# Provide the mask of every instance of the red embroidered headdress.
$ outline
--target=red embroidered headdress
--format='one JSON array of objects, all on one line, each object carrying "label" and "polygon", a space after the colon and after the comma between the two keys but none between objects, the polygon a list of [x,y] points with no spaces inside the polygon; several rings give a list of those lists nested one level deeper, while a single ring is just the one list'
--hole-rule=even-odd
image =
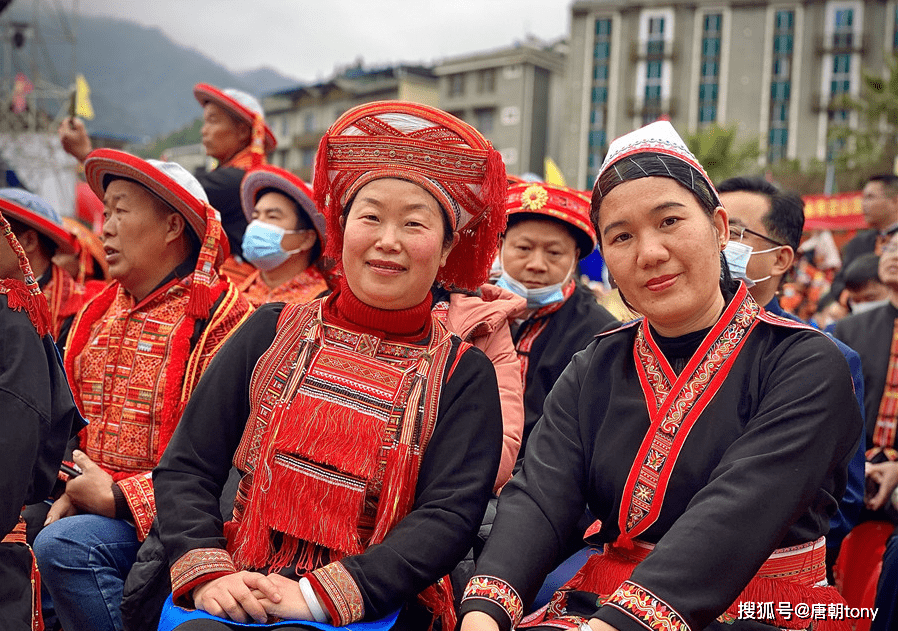
[{"label": "red embroidered headdress", "polygon": [[443,285],[474,289],[485,282],[498,245],[498,236],[505,228],[504,205],[507,183],[504,165],[500,155],[477,130],[453,116],[431,106],[397,101],[381,101],[358,106],[348,111],[335,122],[321,140],[316,159],[314,189],[316,201],[326,216],[328,235],[326,255],[340,262],[342,249],[342,231],[339,221],[343,209],[363,186],[376,179],[395,178],[409,181],[422,187],[438,201],[460,239],[435,279]]},{"label": "red embroidered headdress", "polygon": [[[606,171],[617,168],[625,159],[638,154],[661,154],[675,158],[691,166],[703,180],[702,185],[708,189],[715,203],[720,206],[719,196],[710,178],[671,124],[667,121],[656,121],[616,139],[611,143],[595,183],[593,194],[600,198],[604,194],[599,185]],[[671,177],[693,192],[697,190],[696,181],[683,181],[671,174]]]},{"label": "red embroidered headdress", "polygon": [[194,96],[203,107],[209,102],[213,102],[227,111],[238,119],[244,121],[252,127],[252,139],[250,147],[254,155],[254,166],[264,163],[264,156],[276,148],[277,142],[271,129],[265,122],[264,111],[258,100],[248,93],[232,88],[221,90],[211,85],[203,83],[199,83],[194,86]]},{"label": "red embroidered headdress", "polygon": [[596,233],[589,217],[590,199],[585,193],[574,189],[540,182],[521,182],[509,185],[506,204],[507,215],[526,214],[542,215],[562,221],[576,229],[577,236],[576,240],[580,253],[580,259],[588,256],[596,246]]},{"label": "red embroidered headdress", "polygon": [[90,153],[85,162],[85,173],[87,181],[94,193],[102,199],[110,178],[125,178],[140,184],[184,216],[188,224],[200,240],[201,246],[191,288],[191,296],[187,312],[196,317],[207,317],[218,292],[213,292],[213,285],[218,283],[217,270],[230,253],[227,239],[223,239],[219,212],[208,203],[208,197],[199,182],[185,169],[176,163],[141,159],[125,152],[109,149],[99,149]]},{"label": "red embroidered headdress", "polygon": [[291,199],[303,210],[310,220],[323,247],[326,242],[326,222],[324,217],[319,211],[314,202],[312,189],[298,177],[290,172],[272,165],[263,165],[255,169],[248,171],[241,182],[241,202],[247,221],[251,221],[251,217],[260,191],[267,188],[275,189]]},{"label": "red embroidered headdress", "polygon": [[30,227],[54,241],[61,252],[68,253],[76,253],[77,247],[74,237],[64,228],[60,216],[56,210],[40,197],[23,189],[17,188],[2,188],[0,192],[0,209],[6,216]]},{"label": "red embroidered headdress", "polygon": [[17,257],[20,269],[24,277],[24,282],[11,278],[0,279],[0,294],[6,294],[8,307],[18,311],[24,308],[30,320],[41,337],[50,331],[50,320],[49,305],[34,276],[28,258],[2,212],[0,212],[0,229]]}]

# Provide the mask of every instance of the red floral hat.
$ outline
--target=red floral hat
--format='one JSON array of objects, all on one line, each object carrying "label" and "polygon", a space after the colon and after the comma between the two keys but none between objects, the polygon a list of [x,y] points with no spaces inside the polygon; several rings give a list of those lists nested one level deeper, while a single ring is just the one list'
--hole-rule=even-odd
[{"label": "red floral hat", "polygon": [[251,221],[251,217],[260,191],[267,188],[274,188],[296,202],[308,216],[323,248],[326,241],[326,222],[324,216],[320,213],[313,200],[314,195],[311,188],[297,176],[290,172],[272,165],[263,165],[246,172],[241,184],[241,202],[247,221]]},{"label": "red floral hat", "polygon": [[198,102],[203,106],[212,101],[253,128],[253,138],[263,136],[264,153],[268,154],[277,147],[277,142],[271,129],[265,122],[264,111],[258,100],[248,93],[232,88],[221,90],[211,85],[203,83],[199,83],[194,86],[194,95]]},{"label": "red floral hat", "polygon": [[565,187],[545,183],[521,182],[509,186],[506,205],[506,211],[509,216],[517,214],[530,214],[547,216],[562,221],[576,229],[577,245],[580,251],[580,259],[588,256],[593,250],[597,242],[596,233],[589,217],[590,197],[581,191]]},{"label": "red floral hat", "polygon": [[420,186],[437,200],[460,239],[435,279],[444,285],[473,289],[485,282],[498,245],[498,236],[505,228],[504,202],[507,186],[505,168],[500,155],[477,130],[452,115],[430,106],[401,101],[381,101],[358,106],[343,114],[330,128],[320,142],[316,159],[314,190],[316,202],[327,218],[328,238],[326,254],[339,262],[342,251],[342,231],[339,221],[343,209],[363,186],[372,181],[384,178],[404,179]]},{"label": "red floral hat", "polygon": [[229,255],[228,239],[222,237],[223,232],[219,212],[210,205],[206,193],[195,177],[177,163],[141,159],[125,152],[109,149],[97,149],[89,154],[84,164],[86,180],[96,195],[102,199],[110,177],[130,179],[144,187],[184,216],[189,226],[199,238],[201,246],[194,277],[194,286],[191,290],[191,312],[199,317],[206,317],[212,304],[212,285],[218,281],[217,269]]},{"label": "red floral hat", "polygon": [[40,197],[23,189],[15,188],[2,188],[0,192],[0,209],[7,216],[34,229],[49,238],[56,243],[60,251],[66,253],[74,253],[77,249],[77,245],[71,234],[63,227],[61,217],[56,210]]},{"label": "red floral hat", "polygon": [[50,318],[49,305],[36,280],[27,257],[21,245],[13,232],[9,223],[0,211],[0,230],[18,259],[19,267],[24,277],[24,283],[16,279],[8,278],[0,279],[0,294],[7,294],[7,303],[10,309],[18,311],[24,309],[33,325],[40,336],[46,335],[50,329]]}]

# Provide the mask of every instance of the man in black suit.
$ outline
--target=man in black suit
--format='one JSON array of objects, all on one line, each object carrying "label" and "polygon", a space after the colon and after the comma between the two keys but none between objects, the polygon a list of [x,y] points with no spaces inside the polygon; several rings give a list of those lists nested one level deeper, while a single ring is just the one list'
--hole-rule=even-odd
[{"label": "man in black suit", "polygon": [[834,278],[829,295],[835,300],[839,300],[845,288],[844,272],[855,259],[864,254],[874,252],[878,255],[882,246],[891,234],[898,231],[898,176],[886,173],[872,176],[867,182],[862,192],[862,208],[865,220],[871,229],[861,231],[842,248],[842,267]]}]

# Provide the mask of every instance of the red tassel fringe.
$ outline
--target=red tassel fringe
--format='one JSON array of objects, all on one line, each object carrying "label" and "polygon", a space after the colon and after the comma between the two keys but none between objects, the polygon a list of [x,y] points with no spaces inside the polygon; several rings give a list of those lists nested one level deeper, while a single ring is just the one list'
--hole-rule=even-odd
[{"label": "red tassel fringe", "polygon": [[13,279],[3,279],[0,284],[3,288],[2,293],[6,293],[9,308],[16,311],[25,310],[30,320],[37,331],[38,335],[42,337],[49,332],[51,323],[49,306],[43,294],[32,294],[23,282]]},{"label": "red tassel fringe", "polygon": [[395,525],[411,511],[413,502],[420,457],[412,453],[409,445],[402,443],[397,443],[388,454],[383,486],[379,501],[374,533],[371,540],[371,544],[379,544]]},{"label": "red tassel fringe", "polygon": [[498,151],[490,148],[481,195],[486,210],[481,219],[465,227],[459,243],[452,251],[445,266],[439,272],[437,280],[445,285],[474,290],[488,280],[489,271],[495,258],[498,249],[499,237],[505,230],[507,217],[505,211],[507,184],[505,166]]},{"label": "red tassel fringe", "polygon": [[[362,550],[358,535],[358,522],[364,506],[365,488],[355,489],[334,483],[333,479],[311,476],[274,460],[276,453],[297,454],[299,458],[325,464],[359,478],[371,478],[375,473],[383,428],[382,422],[367,415],[327,401],[322,401],[312,410],[302,409],[301,405],[280,409],[278,418],[272,419],[270,427],[277,428],[277,435],[266,436],[262,462],[254,474],[255,478],[243,520],[238,528],[235,559],[245,567],[265,567],[274,555],[274,565],[287,566],[299,550],[297,539],[313,542],[344,554],[357,554]],[[282,489],[288,489],[291,500],[299,497],[310,513],[298,513],[290,511]],[[270,528],[284,533],[284,542],[276,555],[271,545]]]},{"label": "red tassel fringe", "polygon": [[[430,586],[420,593],[418,597],[419,602],[426,606],[434,615],[434,620],[438,618],[442,618],[442,630],[452,630],[456,628],[457,620],[453,599],[453,593],[450,581],[448,577],[443,577],[436,583]],[[431,624],[431,630],[434,624]]]}]

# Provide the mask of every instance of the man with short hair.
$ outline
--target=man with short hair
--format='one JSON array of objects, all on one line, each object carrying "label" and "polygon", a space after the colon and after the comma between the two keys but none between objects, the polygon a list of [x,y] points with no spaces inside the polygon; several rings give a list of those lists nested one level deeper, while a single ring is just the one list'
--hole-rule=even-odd
[{"label": "man with short hair", "polygon": [[844,277],[847,297],[846,303],[853,315],[884,305],[889,299],[890,289],[880,281],[878,273],[879,261],[879,256],[874,253],[867,253],[857,258],[846,268]]},{"label": "man with short hair", "polygon": [[124,580],[155,517],[155,503],[150,473],[163,453],[189,397],[204,370],[230,333],[246,319],[252,308],[231,283],[220,278],[217,271],[228,251],[216,210],[210,206],[199,182],[178,164],[142,160],[120,151],[102,149],[92,152],[84,164],[88,184],[104,202],[103,240],[109,271],[114,281],[79,312],[71,328],[65,367],[77,405],[90,423],[81,436],[73,461],[83,472],[66,483],[65,492],[54,504],[33,546],[61,626],[66,629],[121,630],[120,610]]},{"label": "man with short hair", "polygon": [[[241,180],[247,170],[266,163],[266,155],[276,148],[277,143],[273,133],[265,122],[262,106],[256,98],[245,92],[233,88],[219,89],[206,83],[197,83],[194,88],[194,96],[203,108],[202,143],[207,154],[218,162],[216,169],[196,175],[206,194],[210,205],[219,211],[223,228],[229,242],[232,256],[242,257],[242,238],[248,223],[243,213],[239,192]],[[63,148],[82,163],[93,148],[82,121],[70,117],[62,122],[58,130]],[[233,261],[228,264],[237,273],[232,277],[235,281],[252,271],[248,266]]]},{"label": "man with short hair", "polygon": [[[751,248],[742,278],[748,285],[752,297],[769,312],[797,322],[802,321],[782,309],[776,296],[784,276],[791,268],[803,233],[804,217],[804,203],[799,195],[781,190],[766,180],[754,177],[735,177],[722,182],[718,187],[721,202],[726,209],[729,217],[730,239]],[[831,519],[827,542],[827,571],[829,579],[833,582],[832,567],[837,557],[843,539],[857,523],[863,505],[864,473],[864,441],[863,440],[849,466],[846,490],[839,504],[839,512]],[[852,375],[858,404],[862,415],[864,410],[864,384],[861,359],[856,351],[831,337],[845,357]]]},{"label": "man with short hair", "polygon": [[842,248],[842,266],[834,278],[828,295],[834,300],[841,302],[842,293],[845,288],[845,273],[850,264],[861,255],[872,252],[879,255],[883,246],[891,235],[898,231],[898,176],[890,173],[885,173],[872,176],[865,185],[862,194],[862,209],[864,217],[870,229],[861,231]]},{"label": "man with short hair", "polygon": [[[40,197],[23,189],[3,188],[0,192],[0,206],[27,257],[41,289],[49,304],[51,321],[50,333],[60,351],[64,351],[66,338],[74,316],[90,297],[83,284],[78,283],[66,270],[51,261],[57,251],[74,254],[76,250],[74,238],[63,226],[60,216],[52,206]],[[0,240],[0,277],[22,279],[16,257],[5,240]]]}]

